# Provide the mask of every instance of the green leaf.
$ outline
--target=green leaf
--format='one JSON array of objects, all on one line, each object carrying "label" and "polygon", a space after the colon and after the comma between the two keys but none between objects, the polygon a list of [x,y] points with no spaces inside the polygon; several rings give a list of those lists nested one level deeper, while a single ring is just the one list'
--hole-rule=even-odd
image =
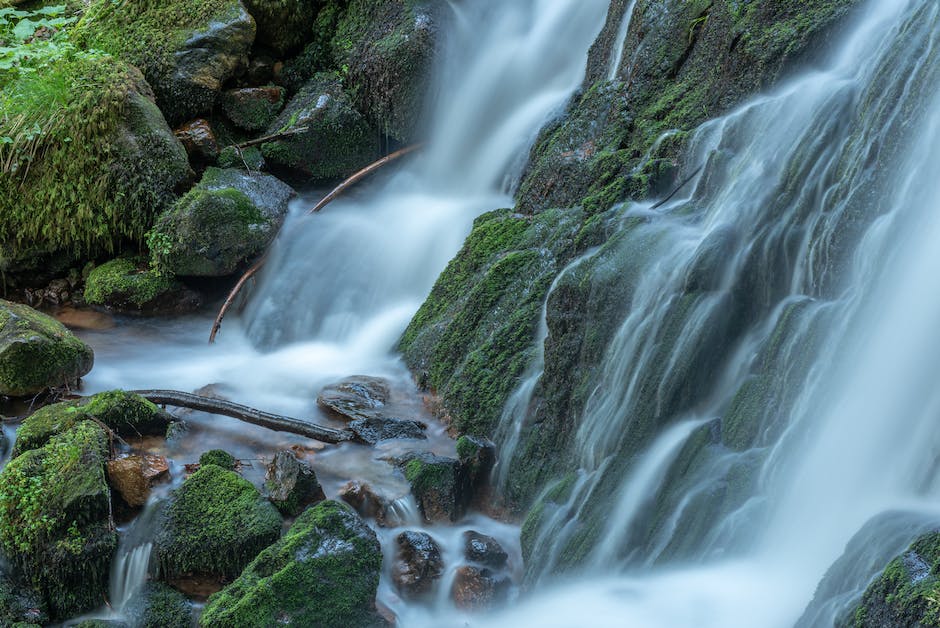
[{"label": "green leaf", "polygon": [[13,29],[13,36],[23,42],[34,34],[38,26],[38,24],[29,19],[21,19]]}]

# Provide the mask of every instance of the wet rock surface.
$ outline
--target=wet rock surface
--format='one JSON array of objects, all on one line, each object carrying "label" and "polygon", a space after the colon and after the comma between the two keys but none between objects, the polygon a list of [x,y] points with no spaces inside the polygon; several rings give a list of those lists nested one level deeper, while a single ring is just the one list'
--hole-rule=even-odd
[{"label": "wet rock surface", "polygon": [[297,459],[291,451],[282,450],[276,453],[275,457],[267,469],[266,484],[269,499],[285,516],[295,516],[309,505],[324,500],[325,495],[314,471],[306,462]]},{"label": "wet rock surface", "polygon": [[365,376],[353,376],[322,388],[317,398],[317,404],[322,407],[348,419],[368,419],[376,416],[376,411],[384,407],[389,401],[391,392],[389,382],[381,378]]},{"label": "wet rock surface", "polygon": [[398,591],[405,597],[414,598],[420,597],[430,593],[435,582],[440,579],[444,568],[444,564],[440,548],[431,536],[425,532],[407,531],[396,536],[397,558],[392,571],[392,578]]},{"label": "wet rock surface", "polygon": [[389,502],[375,492],[369,484],[354,480],[344,485],[339,492],[339,498],[351,506],[361,516],[374,519],[379,526],[384,526],[389,507]]},{"label": "wet rock surface", "polygon": [[154,484],[169,479],[169,464],[165,457],[153,454],[136,455],[136,454],[111,460],[107,464],[108,479],[111,485],[129,506],[140,507],[146,504]]},{"label": "wet rock surface", "polygon": [[454,604],[459,608],[471,611],[480,611],[485,610],[505,601],[508,597],[512,585],[509,578],[495,573],[489,569],[472,566],[461,566],[456,572],[451,592]]},{"label": "wet rock surface", "polygon": [[364,442],[373,445],[383,440],[400,439],[426,439],[426,425],[417,421],[411,420],[382,417],[371,417],[367,418],[361,418],[351,421],[348,425],[349,429]]},{"label": "wet rock surface", "polygon": [[174,130],[174,135],[181,142],[191,160],[210,162],[216,160],[220,153],[220,146],[213,130],[208,120],[200,118],[185,123]]},{"label": "wet rock surface", "polygon": [[284,88],[273,86],[231,89],[223,92],[220,99],[221,107],[227,118],[239,128],[248,131],[257,131],[269,126],[284,105]]},{"label": "wet rock surface", "polygon": [[506,565],[508,560],[508,554],[495,538],[473,531],[468,531],[463,534],[464,546],[464,555],[467,560],[495,570],[503,569]]}]

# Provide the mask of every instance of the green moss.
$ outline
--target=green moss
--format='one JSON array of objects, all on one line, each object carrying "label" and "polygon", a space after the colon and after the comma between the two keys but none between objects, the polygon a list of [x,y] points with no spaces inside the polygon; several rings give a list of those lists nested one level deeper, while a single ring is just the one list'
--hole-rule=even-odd
[{"label": "green moss", "polygon": [[94,359],[93,351],[57,321],[26,306],[0,300],[0,394],[12,396],[32,395],[51,387],[71,385],[91,369]]},{"label": "green moss", "polygon": [[200,625],[208,628],[228,626],[262,627],[283,623],[324,627],[367,626],[384,624],[374,612],[374,602],[382,561],[380,546],[375,535],[349,506],[335,501],[325,501],[303,512],[282,539],[262,552],[231,585],[211,597],[200,620]]},{"label": "green moss", "polygon": [[234,457],[226,451],[217,449],[204,452],[199,459],[200,466],[213,464],[228,470],[234,470],[236,465],[236,461]]},{"label": "green moss", "polygon": [[243,149],[239,149],[232,146],[221,149],[218,160],[218,164],[220,168],[241,168],[250,171],[257,171],[264,170],[266,165],[262,154],[260,148],[254,146]]},{"label": "green moss", "polygon": [[427,521],[456,521],[463,513],[466,506],[464,492],[466,488],[458,460],[427,454],[419,454],[412,457],[404,463],[404,472],[420,510]]},{"label": "green moss", "polygon": [[193,624],[193,604],[181,593],[164,584],[156,583],[148,583],[129,603],[125,611],[126,616],[134,619],[134,627],[139,628],[190,628]]},{"label": "green moss", "polygon": [[99,426],[89,421],[83,421],[64,433],[53,437],[42,448],[29,451],[11,460],[0,475],[0,547],[31,584],[42,593],[54,617],[67,616],[96,607],[107,589],[109,566],[117,541],[110,519],[110,495],[105,477],[104,464],[108,454],[107,437]]},{"label": "green moss", "polygon": [[202,467],[186,480],[164,512],[164,525],[156,540],[156,556],[162,575],[170,578],[189,573],[222,576],[232,578],[264,548],[278,538],[281,525],[281,517],[273,505],[263,499],[252,484],[235,473],[213,464],[209,464]]},{"label": "green moss", "polygon": [[76,401],[67,401],[43,407],[25,419],[18,429],[14,450],[14,456],[42,446],[52,437],[64,432],[83,421],[91,420],[99,422],[124,438],[142,435],[162,435],[171,421],[171,416],[143,397],[118,390],[98,394]]},{"label": "green moss", "polygon": [[310,37],[309,26],[315,17],[318,4],[309,0],[245,0],[245,6],[258,23],[258,41],[272,48],[282,54],[303,45]]},{"label": "green moss", "polygon": [[153,304],[160,298],[180,287],[171,277],[161,274],[142,266],[141,261],[127,258],[119,258],[97,267],[88,275],[84,292],[85,301],[90,304],[115,306],[122,309],[131,308],[141,309]]}]

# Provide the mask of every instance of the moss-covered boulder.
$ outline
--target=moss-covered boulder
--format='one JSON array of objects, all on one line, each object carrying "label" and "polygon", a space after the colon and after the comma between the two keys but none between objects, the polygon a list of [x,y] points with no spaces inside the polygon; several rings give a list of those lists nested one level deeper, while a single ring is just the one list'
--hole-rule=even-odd
[{"label": "moss-covered boulder", "polygon": [[254,41],[256,29],[254,20],[238,0],[208,0],[204,2],[136,0],[118,3],[107,0],[94,0],[75,29],[77,39],[88,47],[106,51],[141,69],[157,95],[157,103],[171,124],[179,123],[211,110],[223,83],[247,67],[249,50]]},{"label": "moss-covered boulder", "polygon": [[48,623],[49,619],[44,600],[37,592],[16,582],[9,576],[0,572],[0,625],[7,626],[15,626],[20,622],[27,625],[44,625]]},{"label": "moss-covered boulder", "polygon": [[12,275],[44,276],[54,269],[61,269],[76,260],[114,251],[125,241],[140,242],[155,216],[175,199],[175,189],[192,176],[185,152],[152,100],[154,95],[139,71],[108,55],[74,52],[51,58],[4,84],[0,76],[0,135],[14,140],[0,146],[0,268]]},{"label": "moss-covered boulder", "polygon": [[197,574],[233,578],[263,549],[275,541],[279,537],[282,520],[276,508],[263,498],[254,486],[236,473],[213,464],[202,466],[174,492],[172,499],[162,514],[162,526],[155,540],[155,556],[161,575],[167,579],[189,574]]},{"label": "moss-covered boulder", "polygon": [[126,616],[134,619],[133,624],[134,628],[190,628],[193,624],[193,603],[181,593],[161,583],[150,582],[130,600],[124,610]]},{"label": "moss-covered boulder", "polygon": [[426,521],[454,522],[464,514],[468,500],[465,477],[458,460],[427,453],[420,453],[409,456],[402,463],[404,474],[411,486],[411,491],[417,501],[419,509]]},{"label": "moss-covered boulder", "polygon": [[235,626],[262,627],[280,624],[331,627],[386,625],[375,612],[374,602],[382,563],[381,549],[375,534],[349,506],[335,501],[324,501],[301,514],[282,539],[262,552],[231,585],[211,597],[199,624],[207,628]]},{"label": "moss-covered boulder", "polygon": [[40,592],[53,617],[68,617],[99,606],[108,589],[110,563],[117,544],[117,537],[110,515],[110,494],[105,476],[104,466],[108,453],[108,440],[104,430],[92,421],[82,421],[64,433],[54,436],[41,448],[28,451],[10,461],[0,475],[0,547],[26,581]]},{"label": "moss-covered boulder", "polygon": [[288,103],[284,110],[267,130],[266,135],[302,128],[307,130],[262,145],[262,153],[269,164],[304,174],[314,179],[333,179],[348,176],[378,158],[380,151],[379,134],[354,106],[338,77],[331,73],[321,73],[314,76]]},{"label": "moss-covered boulder", "polygon": [[223,276],[231,274],[246,260],[262,252],[274,238],[286,215],[289,201],[294,195],[293,189],[272,176],[233,169],[208,168],[198,185],[180,199],[174,207],[160,217],[148,237],[154,266],[160,271],[182,276]]},{"label": "moss-covered boulder", "polygon": [[312,35],[310,25],[314,20],[321,1],[317,0],[245,0],[246,7],[257,23],[257,42],[267,46],[279,54],[284,54],[303,45]]},{"label": "moss-covered boulder", "polygon": [[229,453],[220,449],[216,449],[205,452],[199,457],[199,465],[216,465],[228,470],[235,471],[237,460]]},{"label": "moss-covered boulder", "polygon": [[145,435],[163,435],[173,419],[168,413],[146,399],[132,393],[116,390],[98,394],[78,400],[62,402],[43,407],[25,419],[18,429],[14,450],[14,456],[42,446],[51,438],[68,430],[82,421],[91,420],[103,424],[123,438]]},{"label": "moss-covered boulder", "polygon": [[0,300],[0,395],[15,396],[33,395],[49,388],[70,385],[91,370],[94,360],[93,350],[66,329],[61,323],[24,305]]},{"label": "moss-covered boulder", "polygon": [[284,88],[273,86],[242,88],[228,90],[222,93],[220,103],[223,111],[228,119],[237,127],[246,131],[258,131],[264,129],[272,123],[284,104]]},{"label": "moss-covered boulder", "polygon": [[179,313],[195,310],[201,305],[201,297],[168,275],[155,272],[146,261],[127,258],[118,258],[93,269],[87,278],[84,293],[86,303],[105,307],[116,312],[140,314]]},{"label": "moss-covered boulder", "polygon": [[360,111],[385,134],[403,142],[414,142],[423,110],[435,53],[438,28],[435,2],[408,0],[350,0],[346,13],[338,22],[332,42],[333,54],[336,64],[346,72],[344,83]]},{"label": "moss-covered boulder", "polygon": [[906,628],[912,626],[940,626],[940,605],[937,601],[940,593],[940,532],[932,532],[917,539],[904,554],[894,559],[877,579],[866,590],[858,607],[843,623],[844,626],[853,626],[857,628]]}]

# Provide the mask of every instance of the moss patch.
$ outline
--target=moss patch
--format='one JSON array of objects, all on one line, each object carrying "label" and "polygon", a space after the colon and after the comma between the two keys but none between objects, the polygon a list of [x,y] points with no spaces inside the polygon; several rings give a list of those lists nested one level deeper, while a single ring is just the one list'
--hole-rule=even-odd
[{"label": "moss patch", "polygon": [[119,258],[97,267],[90,273],[86,281],[84,296],[86,302],[93,305],[106,305],[122,310],[142,310],[155,305],[158,300],[173,292],[181,289],[181,285],[168,276],[155,272],[139,259]]}]

